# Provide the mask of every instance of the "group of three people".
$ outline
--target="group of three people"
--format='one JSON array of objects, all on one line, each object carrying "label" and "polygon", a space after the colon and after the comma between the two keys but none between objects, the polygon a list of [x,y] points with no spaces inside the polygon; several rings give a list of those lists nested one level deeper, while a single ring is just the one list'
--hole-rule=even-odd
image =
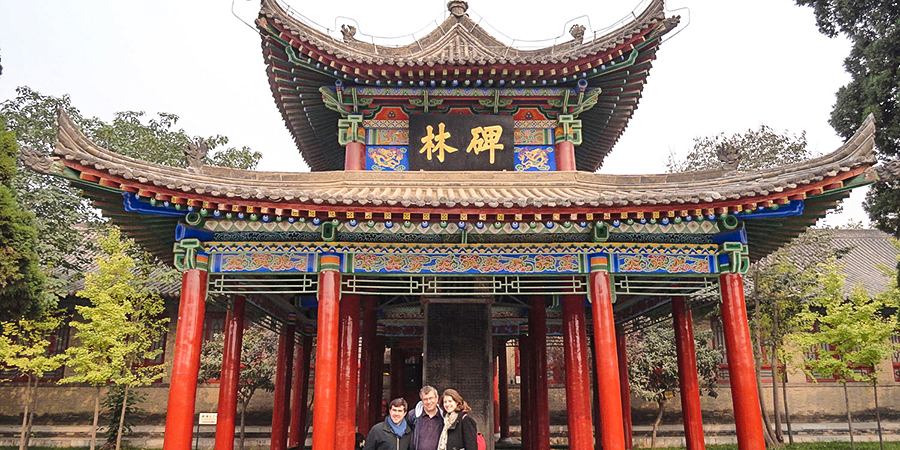
[{"label": "group of three people", "polygon": [[477,450],[477,424],[470,415],[471,409],[455,389],[446,389],[439,397],[436,389],[431,386],[425,386],[419,391],[420,400],[415,409],[408,411],[408,404],[402,397],[390,401],[388,415],[383,423],[375,424],[365,441],[364,450]]}]

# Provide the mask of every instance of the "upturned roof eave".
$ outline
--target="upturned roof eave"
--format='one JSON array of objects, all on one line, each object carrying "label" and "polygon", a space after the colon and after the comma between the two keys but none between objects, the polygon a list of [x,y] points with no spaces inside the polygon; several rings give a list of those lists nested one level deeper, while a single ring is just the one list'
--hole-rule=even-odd
[{"label": "upturned roof eave", "polygon": [[[394,66],[413,69],[438,65],[465,65],[472,66],[492,64],[523,65],[546,65],[550,61],[568,61],[596,56],[618,45],[644,30],[654,27],[661,22],[665,22],[663,33],[667,32],[677,25],[678,17],[666,19],[664,11],[664,0],[652,0],[648,6],[631,21],[601,36],[582,42],[576,39],[535,50],[522,50],[506,44],[493,37],[466,15],[458,17],[451,14],[440,25],[423,37],[409,44],[395,47],[381,46],[352,39],[346,41],[337,39],[299,20],[286,11],[274,0],[263,0],[257,24],[261,29],[270,21],[290,33],[290,41],[311,47],[345,62],[365,66]],[[460,33],[477,45],[482,52],[476,60],[456,61],[432,57],[449,35]]]},{"label": "upturned roof eave", "polygon": [[79,173],[82,179],[106,179],[106,185],[187,198],[193,198],[225,204],[266,206],[286,209],[330,206],[338,209],[385,206],[431,208],[462,207],[471,208],[529,208],[546,209],[574,207],[641,211],[703,208],[745,204],[761,198],[777,198],[787,193],[868,171],[875,162],[874,143],[874,121],[869,117],[854,136],[833,152],[815,159],[748,173],[715,171],[638,175],[618,175],[577,172],[381,172],[359,171],[303,172],[264,172],[204,166],[190,169],[169,167],[119,155],[95,144],[82,134],[68,116],[62,113],[59,118],[58,142],[54,153],[63,164]]}]

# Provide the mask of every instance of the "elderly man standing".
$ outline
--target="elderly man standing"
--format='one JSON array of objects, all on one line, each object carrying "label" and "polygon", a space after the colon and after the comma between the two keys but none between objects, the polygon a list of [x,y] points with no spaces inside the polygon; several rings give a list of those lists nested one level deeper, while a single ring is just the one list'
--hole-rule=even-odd
[{"label": "elderly man standing", "polygon": [[415,409],[410,411],[407,416],[407,421],[414,425],[414,429],[410,445],[410,450],[437,450],[439,441],[444,425],[443,414],[439,406],[437,390],[431,386],[427,385],[422,387],[419,393],[421,401],[417,405]]}]

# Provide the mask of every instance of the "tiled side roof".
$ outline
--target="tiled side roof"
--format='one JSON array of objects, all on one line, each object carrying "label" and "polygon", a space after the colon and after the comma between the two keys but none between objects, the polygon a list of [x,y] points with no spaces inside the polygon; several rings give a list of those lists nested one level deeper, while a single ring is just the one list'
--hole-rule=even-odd
[{"label": "tiled side roof", "polygon": [[890,281],[877,266],[883,265],[889,268],[895,268],[897,264],[898,251],[890,241],[891,236],[879,230],[873,229],[856,230],[852,229],[834,230],[833,248],[850,248],[850,252],[841,257],[838,262],[843,266],[842,272],[846,274],[845,289],[848,293],[857,285],[862,285],[869,293],[873,295],[886,290]]},{"label": "tiled side roof", "polygon": [[[65,290],[68,296],[75,297],[84,287],[85,280],[84,274],[98,271],[98,267],[95,261],[99,253],[99,249],[88,241],[85,246],[80,247],[77,251],[81,257],[91,261],[85,268],[83,272],[67,272],[58,274],[65,282]],[[146,286],[152,291],[167,299],[179,299],[182,285],[181,280],[168,280],[163,276],[165,269],[157,268],[150,275],[151,282]],[[82,236],[89,241],[94,241],[98,235],[96,230],[87,226],[81,225],[76,227]],[[69,262],[75,263],[74,255],[65,259]]]},{"label": "tiled side roof", "polygon": [[789,191],[812,189],[817,184],[867,169],[876,162],[874,150],[874,122],[869,118],[854,136],[833,153],[811,160],[748,173],[710,171],[649,175],[614,175],[578,172],[385,172],[355,171],[300,173],[250,171],[206,166],[198,170],[176,168],[145,162],[113,153],[94,144],[83,135],[65,114],[60,114],[57,146],[54,153],[68,166],[84,173],[90,173],[112,185],[229,204],[266,206],[276,208],[307,205],[368,206],[396,206],[426,208],[462,207],[467,208],[597,208],[613,211],[644,211],[717,207],[759,200],[766,197],[779,198]]},{"label": "tiled side roof", "polygon": [[[262,172],[210,167],[184,169],[158,165],[119,155],[99,147],[86,138],[64,113],[60,114],[55,158],[47,159],[24,150],[20,153],[28,166],[37,171],[66,178],[80,187],[99,209],[125,232],[163,260],[171,260],[174,237],[172,230],[185,217],[174,208],[188,205],[222,211],[251,211],[279,216],[310,212],[349,214],[375,213],[448,214],[461,221],[461,215],[561,214],[579,220],[656,217],[720,214],[802,200],[805,206],[801,214],[745,221],[752,261],[765,256],[803,232],[844,197],[853,186],[874,181],[874,120],[870,117],[850,140],[832,153],[815,159],[750,173],[725,172],[720,170],[651,175],[612,175],[578,172],[410,172],[390,173],[358,171],[300,173]],[[134,193],[142,198],[171,203],[175,214],[149,215],[125,211],[122,192]]]}]

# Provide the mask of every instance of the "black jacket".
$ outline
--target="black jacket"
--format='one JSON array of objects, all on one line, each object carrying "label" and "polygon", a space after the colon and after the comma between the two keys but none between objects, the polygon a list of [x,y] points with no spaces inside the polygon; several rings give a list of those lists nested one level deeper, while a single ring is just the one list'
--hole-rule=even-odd
[{"label": "black jacket", "polygon": [[412,427],[407,425],[402,437],[398,437],[393,431],[389,423],[390,416],[387,416],[384,421],[373,426],[366,439],[364,450],[408,450]]},{"label": "black jacket", "polygon": [[477,425],[473,418],[466,413],[459,413],[455,422],[447,428],[447,450],[477,450]]}]

